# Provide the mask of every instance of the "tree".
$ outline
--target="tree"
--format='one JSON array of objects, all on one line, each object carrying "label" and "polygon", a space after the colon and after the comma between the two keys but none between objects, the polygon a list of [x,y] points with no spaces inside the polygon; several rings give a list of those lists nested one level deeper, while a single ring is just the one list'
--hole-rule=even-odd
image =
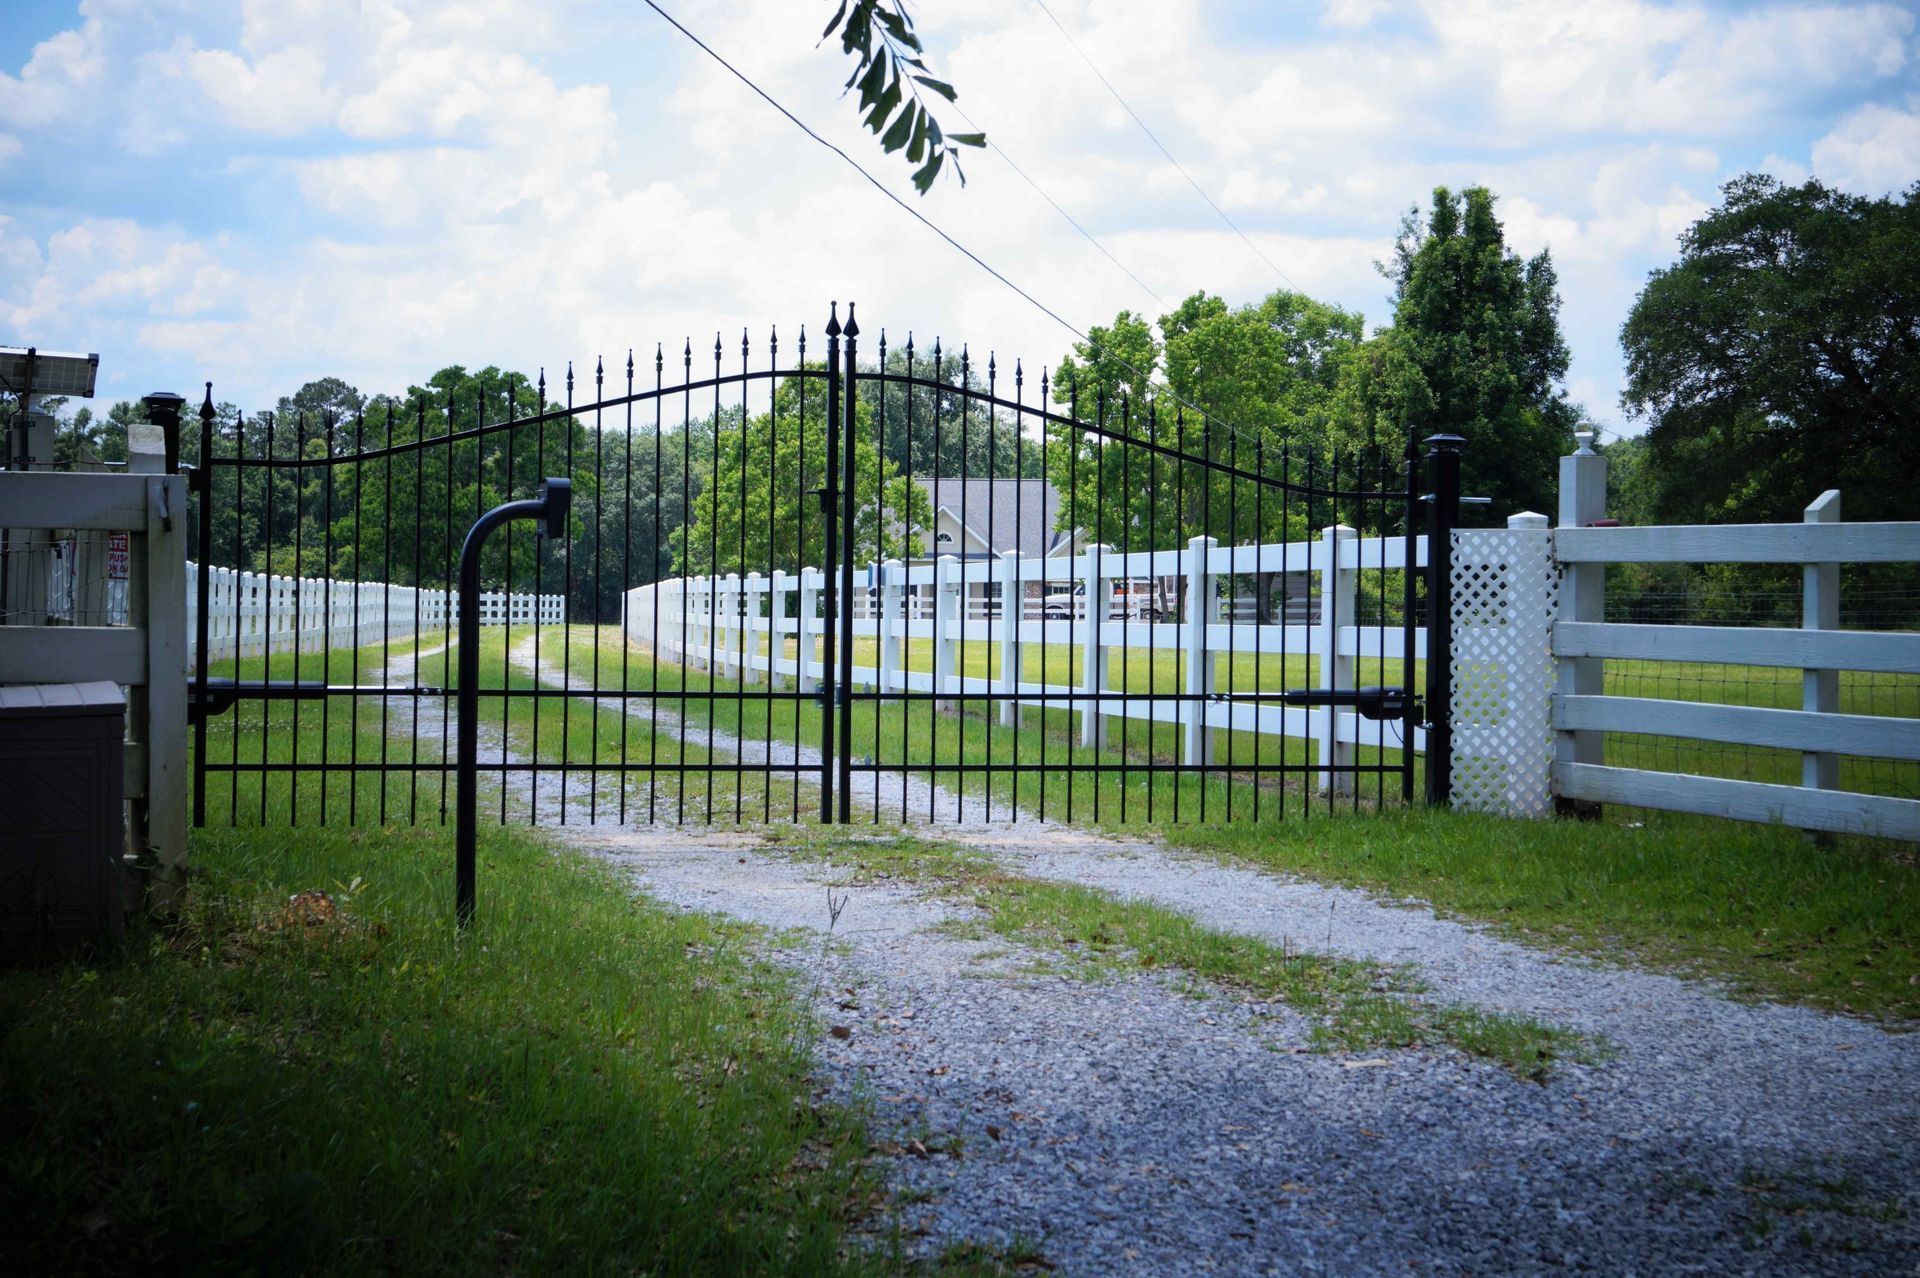
[{"label": "tree", "polygon": [[[743,421],[739,409],[723,409],[685,461],[687,483],[691,489],[692,519],[670,535],[674,566],[680,572],[717,575],[825,566],[825,518],[815,494],[825,486],[827,422],[817,385],[809,389],[810,378],[792,377],[777,385],[771,411]],[[933,515],[926,491],[877,451],[870,404],[856,403],[853,556],[856,563],[919,555]],[[815,401],[813,411],[803,411],[803,394]]]},{"label": "tree", "polygon": [[1381,269],[1394,283],[1394,325],[1374,339],[1378,347],[1349,361],[1343,395],[1349,430],[1366,430],[1381,442],[1445,432],[1466,438],[1463,482],[1468,493],[1491,497],[1493,515],[1551,509],[1556,460],[1564,451],[1579,415],[1562,388],[1569,355],[1558,326],[1557,276],[1547,250],[1524,262],[1506,246],[1491,191],[1477,186],[1456,194],[1437,187],[1425,222],[1414,209],[1404,219],[1391,264]]},{"label": "tree", "polygon": [[1650,419],[1643,470],[1653,514],[1668,521],[1798,521],[1806,504],[1826,488],[1843,490],[1847,518],[1871,520],[1913,518],[1911,477],[1920,471],[1920,182],[1896,198],[1868,199],[1833,190],[1814,180],[1791,188],[1768,176],[1748,174],[1725,185],[1722,203],[1681,236],[1679,261],[1652,274],[1621,329],[1629,376],[1622,402],[1630,413]]},{"label": "tree", "polygon": [[889,154],[905,149],[907,161],[918,166],[912,179],[920,194],[926,194],[948,160],[964,187],[965,179],[953,146],[985,147],[985,133],[947,134],[924,104],[923,88],[952,103],[958,95],[951,85],[932,76],[922,57],[924,51],[902,0],[842,0],[822,34],[822,41],[839,29],[843,52],[856,57],[856,66],[842,90],[859,89],[859,109],[866,114],[865,125],[881,138],[883,149]]}]

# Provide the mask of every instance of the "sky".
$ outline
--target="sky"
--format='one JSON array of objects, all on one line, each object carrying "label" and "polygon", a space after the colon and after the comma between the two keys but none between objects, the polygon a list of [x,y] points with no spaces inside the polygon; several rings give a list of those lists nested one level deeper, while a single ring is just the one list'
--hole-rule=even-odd
[{"label": "sky", "polygon": [[[761,362],[767,336],[819,335],[831,302],[857,299],[864,338],[943,340],[1043,369],[1069,350],[1073,335],[952,249],[765,104],[638,0],[6,0],[0,7],[0,344],[99,352],[101,402],[165,388],[261,408],[313,378],[336,375],[371,393],[399,392],[450,363],[538,371],[692,342],[705,355],[718,332],[735,362],[744,327]],[[1288,286],[1388,323],[1389,285],[1377,272],[1404,214],[1439,185],[1491,187],[1513,248],[1552,251],[1560,276],[1572,395],[1600,424],[1623,433],[1619,328],[1648,273],[1674,261],[1678,236],[1747,170],[1882,196],[1920,180],[1920,3],[1672,5],[1641,0],[1327,0],[921,0],[912,7],[931,64],[961,95],[939,113],[951,131],[976,123],[1002,154],[962,152],[967,178],[916,197],[903,159],[883,155],[839,90],[850,65],[835,43],[819,44],[831,0],[662,0],[663,7],[919,211],[1075,326],[1107,322],[1123,307],[1155,318],[1198,289],[1240,304]],[[1179,163],[1171,164],[1060,33],[1065,28]],[[1013,160],[1141,281],[1130,279],[1015,173]],[[1239,226],[1225,224],[1180,168]]]}]

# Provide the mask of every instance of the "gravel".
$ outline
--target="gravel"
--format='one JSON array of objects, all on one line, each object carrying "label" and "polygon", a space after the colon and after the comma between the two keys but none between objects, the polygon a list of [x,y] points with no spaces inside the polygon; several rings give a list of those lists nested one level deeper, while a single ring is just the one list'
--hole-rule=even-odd
[{"label": "gravel", "polygon": [[813,936],[776,950],[814,994],[823,1091],[869,1102],[908,1231],[928,1253],[954,1241],[1029,1242],[1065,1274],[1506,1273],[1913,1273],[1920,1245],[1920,1038],[1804,1009],[1734,1002],[1702,983],[1600,966],[1519,945],[1417,908],[1053,825],[941,828],[1022,872],[1137,896],[1189,912],[1209,925],[1321,952],[1416,965],[1437,999],[1514,1012],[1606,1036],[1618,1053],[1603,1065],[1564,1064],[1545,1086],[1446,1048],[1328,1054],[1308,1050],[1310,1025],[1293,1012],[1151,974],[1089,982],[1047,972],[1031,950],[1010,951],[939,927],[965,910],[900,884],[851,885],[836,923],[826,898],[840,871],[785,859],[749,833],[569,824],[562,836],[623,866],[657,899]]}]

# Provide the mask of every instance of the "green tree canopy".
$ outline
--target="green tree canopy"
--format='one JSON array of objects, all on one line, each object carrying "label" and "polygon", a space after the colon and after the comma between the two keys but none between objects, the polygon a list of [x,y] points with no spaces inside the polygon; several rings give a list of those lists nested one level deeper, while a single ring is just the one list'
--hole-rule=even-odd
[{"label": "green tree canopy", "polygon": [[1493,515],[1552,508],[1557,458],[1566,451],[1578,413],[1561,388],[1570,358],[1558,324],[1557,276],[1547,250],[1524,262],[1506,245],[1491,191],[1478,186],[1456,194],[1436,187],[1427,217],[1411,210],[1403,222],[1392,263],[1381,268],[1394,283],[1394,324],[1348,364],[1342,396],[1348,430],[1372,431],[1383,442],[1411,429],[1419,439],[1442,431],[1467,440],[1463,474],[1467,493],[1491,497]]},{"label": "green tree canopy", "polygon": [[1748,174],[1725,185],[1722,203],[1682,235],[1678,262],[1653,273],[1621,330],[1629,374],[1623,402],[1630,413],[1650,419],[1643,471],[1654,513],[1663,519],[1748,522],[1797,520],[1807,502],[1827,488],[1843,489],[1849,519],[1904,519],[1916,511],[1910,480],[1920,469],[1920,182],[1899,198],[1866,199],[1830,189],[1815,179],[1791,188],[1768,176]]}]

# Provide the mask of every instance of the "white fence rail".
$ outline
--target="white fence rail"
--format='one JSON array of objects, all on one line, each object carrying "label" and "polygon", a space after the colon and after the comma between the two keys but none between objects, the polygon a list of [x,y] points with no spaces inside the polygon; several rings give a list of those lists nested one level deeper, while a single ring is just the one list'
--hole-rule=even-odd
[{"label": "white fence rail", "polygon": [[[1094,702],[1089,695],[1113,692],[1120,647],[1178,652],[1181,683],[1163,693],[1213,693],[1221,656],[1274,657],[1273,679],[1280,678],[1280,656],[1318,658],[1321,687],[1353,687],[1360,660],[1400,663],[1405,646],[1399,625],[1355,624],[1356,585],[1361,571],[1407,568],[1406,537],[1365,538],[1341,527],[1313,541],[1225,547],[1199,537],[1183,549],[1123,554],[1097,545],[1070,559],[1037,559],[1008,551],[996,560],[947,557],[911,567],[895,559],[856,571],[853,635],[876,643],[877,663],[854,666],[854,686],[874,690],[996,695],[1002,722],[1012,723],[1021,706],[1073,710],[1085,745],[1104,744],[1112,721],[1126,719],[1179,724],[1186,762],[1209,761],[1214,733],[1222,729],[1312,740],[1320,763],[1350,763],[1356,746],[1402,749],[1401,724],[1366,721],[1354,712],[1234,702],[1175,701],[1145,693]],[[819,569],[798,572],[671,579],[625,593],[622,625],[629,641],[653,647],[657,657],[751,684],[780,677],[809,693],[828,675],[821,662],[826,582]],[[1222,620],[1218,583],[1227,574],[1317,574],[1322,604],[1317,621],[1260,625]],[[1190,609],[1185,621],[1145,620],[1161,611],[1130,586],[1157,578],[1184,578]],[[1029,654],[1040,646],[1078,647],[1081,675],[1074,685],[1028,678],[1030,671],[1048,675]],[[998,652],[996,677],[968,676],[959,669],[961,645]],[[931,654],[925,670],[906,668],[906,645]],[[1413,567],[1425,567],[1426,538],[1414,539]],[[1415,630],[1415,658],[1425,657],[1425,630]],[[1425,750],[1425,733],[1416,727],[1412,748]],[[1333,785],[1350,785],[1351,775],[1336,774]]]},{"label": "white fence rail", "polygon": [[[1920,800],[1839,790],[1839,756],[1920,761],[1920,719],[1840,714],[1839,677],[1842,670],[1920,675],[1920,634],[1839,630],[1840,567],[1844,563],[1920,562],[1920,523],[1842,523],[1838,491],[1825,493],[1807,509],[1804,524],[1695,527],[1593,527],[1604,517],[1605,459],[1585,448],[1562,461],[1561,526],[1553,535],[1553,552],[1562,567],[1559,607],[1550,642],[1559,682],[1550,702],[1553,737],[1552,794],[1572,803],[1611,803],[1789,825],[1809,831],[1920,840]],[[1798,628],[1618,624],[1603,622],[1604,566],[1616,562],[1657,563],[1729,562],[1799,564],[1803,575],[1803,617]],[[1604,675],[1608,659],[1694,662],[1801,669],[1803,692],[1800,710],[1717,705],[1605,694]],[[1612,731],[1802,752],[1802,783],[1798,786],[1607,766],[1604,747]]]},{"label": "white fence rail", "polygon": [[[450,590],[291,577],[215,567],[209,571],[208,648],[212,659],[234,659],[271,653],[353,647],[391,637],[452,627],[459,596]],[[564,618],[564,595],[491,592],[480,595],[480,625],[560,624]],[[197,638],[197,593],[199,564],[187,563],[188,639],[190,650]]]}]

